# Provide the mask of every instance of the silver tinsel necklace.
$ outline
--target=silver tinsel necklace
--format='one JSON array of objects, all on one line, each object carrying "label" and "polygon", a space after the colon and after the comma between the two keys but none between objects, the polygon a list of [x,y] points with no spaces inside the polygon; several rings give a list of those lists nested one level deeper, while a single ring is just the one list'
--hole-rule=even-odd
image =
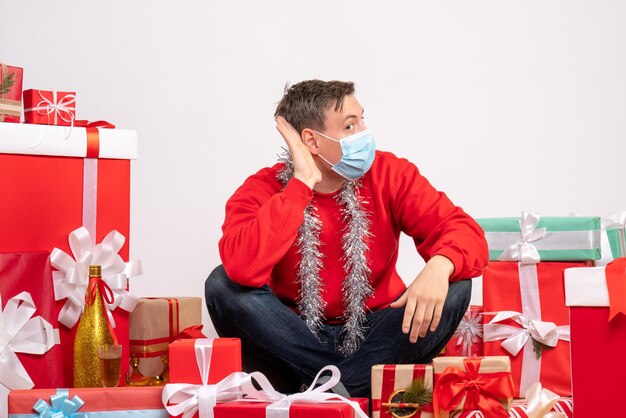
[{"label": "silver tinsel necklace", "polygon": [[[345,277],[342,288],[345,324],[343,331],[343,342],[340,348],[341,354],[348,355],[357,350],[364,338],[363,325],[366,318],[364,301],[374,293],[369,281],[371,272],[366,255],[368,248],[370,221],[367,213],[357,192],[357,188],[361,186],[361,181],[346,181],[336,198],[341,208],[342,218],[345,224],[342,245]],[[315,334],[322,328],[325,303],[322,296],[323,283],[320,274],[323,266],[320,236],[322,224],[315,206],[309,203],[305,209],[303,223],[299,229],[295,244],[300,255],[296,277],[300,286],[299,293],[298,307],[301,315],[310,330]],[[276,176],[284,188],[294,175],[293,161],[288,150],[284,149],[278,160],[285,164]]]}]

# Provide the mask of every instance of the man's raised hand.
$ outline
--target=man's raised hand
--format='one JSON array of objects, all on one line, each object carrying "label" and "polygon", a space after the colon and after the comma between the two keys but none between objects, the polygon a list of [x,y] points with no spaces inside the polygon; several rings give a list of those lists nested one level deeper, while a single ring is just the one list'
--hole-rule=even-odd
[{"label": "man's raised hand", "polygon": [[311,153],[305,144],[302,142],[300,134],[281,116],[276,117],[276,127],[284,139],[290,151],[294,164],[294,177],[305,183],[311,189],[322,180],[322,174],[314,161]]}]

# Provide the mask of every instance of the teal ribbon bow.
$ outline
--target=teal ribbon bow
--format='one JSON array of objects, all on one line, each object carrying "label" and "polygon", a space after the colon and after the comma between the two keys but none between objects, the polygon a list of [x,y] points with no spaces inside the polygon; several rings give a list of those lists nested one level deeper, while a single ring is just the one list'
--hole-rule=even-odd
[{"label": "teal ribbon bow", "polygon": [[80,397],[76,396],[69,400],[69,389],[58,389],[56,394],[50,396],[50,405],[42,399],[38,400],[32,408],[38,413],[38,417],[47,418],[62,418],[66,417],[77,418],[89,418],[89,413],[77,412],[84,404],[84,402]]}]

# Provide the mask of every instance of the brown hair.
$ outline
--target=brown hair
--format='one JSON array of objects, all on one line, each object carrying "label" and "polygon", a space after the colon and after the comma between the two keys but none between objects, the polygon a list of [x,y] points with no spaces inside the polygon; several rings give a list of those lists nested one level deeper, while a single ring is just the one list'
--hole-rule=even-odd
[{"label": "brown hair", "polygon": [[275,111],[274,117],[282,116],[301,134],[303,129],[308,128],[319,130],[324,130],[324,116],[325,111],[330,104],[334,103],[334,111],[337,112],[342,109],[344,97],[354,93],[354,82],[335,81],[307,80],[293,85],[285,87],[285,92]]}]

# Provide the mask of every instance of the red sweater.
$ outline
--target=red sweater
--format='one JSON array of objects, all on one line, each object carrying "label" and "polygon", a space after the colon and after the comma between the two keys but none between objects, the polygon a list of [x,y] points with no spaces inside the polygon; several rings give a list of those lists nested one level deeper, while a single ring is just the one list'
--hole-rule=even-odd
[{"label": "red sweater", "polygon": [[[304,218],[304,209],[310,201],[315,205],[323,226],[320,236],[324,263],[320,274],[324,284],[323,297],[326,303],[325,314],[327,320],[336,320],[343,316],[342,283],[345,276],[341,242],[344,226],[335,196],[339,193],[324,194],[311,191],[302,181],[292,178],[284,189],[276,177],[283,164],[279,163],[270,168],[265,168],[248,178],[227,202],[223,234],[219,244],[220,255],[227,274],[235,282],[245,286],[258,287],[268,284],[279,298],[290,307],[296,307],[299,287],[295,280],[299,255],[294,243]],[[456,267],[450,281],[479,276],[487,263],[488,253],[483,231],[476,222],[459,207],[453,205],[445,194],[434,189],[413,164],[388,152],[377,151],[373,165],[362,179],[363,187],[359,189],[366,209],[370,214],[372,239],[369,243],[370,281],[375,293],[366,302],[366,307],[374,311],[386,307],[403,293],[406,287],[396,270],[400,232],[404,232],[413,238],[420,255],[426,260],[437,254],[448,257]]]}]

